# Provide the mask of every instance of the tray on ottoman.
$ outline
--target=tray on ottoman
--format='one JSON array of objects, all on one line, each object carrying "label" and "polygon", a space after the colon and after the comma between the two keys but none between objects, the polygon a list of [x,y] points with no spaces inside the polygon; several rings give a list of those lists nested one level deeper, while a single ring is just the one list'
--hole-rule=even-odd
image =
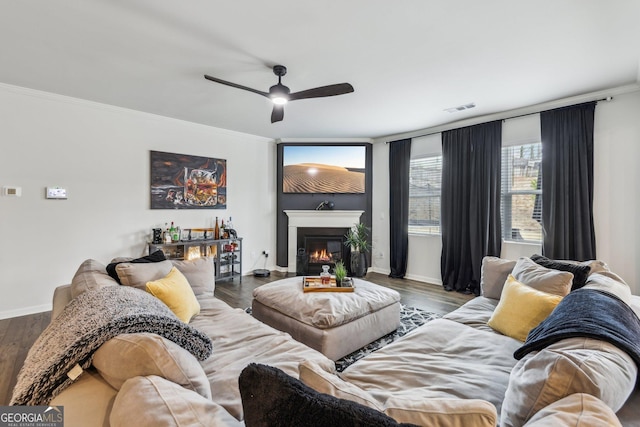
[{"label": "tray on ottoman", "polygon": [[323,284],[320,276],[304,276],[303,279],[303,292],[354,292],[353,281],[351,286],[337,286],[336,278],[332,277],[329,284]]}]

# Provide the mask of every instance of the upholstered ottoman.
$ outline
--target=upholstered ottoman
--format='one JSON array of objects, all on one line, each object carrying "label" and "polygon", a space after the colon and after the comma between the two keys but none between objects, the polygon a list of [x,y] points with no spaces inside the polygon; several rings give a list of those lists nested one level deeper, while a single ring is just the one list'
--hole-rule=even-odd
[{"label": "upholstered ottoman", "polygon": [[295,339],[320,352],[332,360],[336,360],[397,329],[400,324],[400,296],[398,292],[360,279],[354,279],[355,292],[314,292],[304,293],[302,289],[302,277],[292,277],[270,283],[256,288],[253,293],[252,312],[255,318],[275,328],[288,333]]}]

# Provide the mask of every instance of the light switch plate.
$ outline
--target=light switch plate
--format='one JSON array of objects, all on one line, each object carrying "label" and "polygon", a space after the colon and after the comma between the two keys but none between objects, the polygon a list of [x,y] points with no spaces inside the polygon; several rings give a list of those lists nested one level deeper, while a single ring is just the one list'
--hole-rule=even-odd
[{"label": "light switch plate", "polygon": [[62,188],[54,187],[47,187],[46,190],[46,198],[49,199],[67,199],[67,190]]}]

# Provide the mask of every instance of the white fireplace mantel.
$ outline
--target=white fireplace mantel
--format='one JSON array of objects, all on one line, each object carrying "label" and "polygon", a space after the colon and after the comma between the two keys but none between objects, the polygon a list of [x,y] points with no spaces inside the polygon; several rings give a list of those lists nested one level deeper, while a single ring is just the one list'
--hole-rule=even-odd
[{"label": "white fireplace mantel", "polygon": [[331,227],[342,228],[350,228],[355,224],[360,223],[360,217],[364,211],[360,210],[286,210],[284,211],[288,218],[288,272],[296,273],[297,236],[298,227],[333,228]]}]

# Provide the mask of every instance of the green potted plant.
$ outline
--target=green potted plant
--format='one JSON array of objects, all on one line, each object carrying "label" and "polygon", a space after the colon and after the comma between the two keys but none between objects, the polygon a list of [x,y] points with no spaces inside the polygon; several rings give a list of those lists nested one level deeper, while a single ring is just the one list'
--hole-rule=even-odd
[{"label": "green potted plant", "polygon": [[363,223],[358,223],[353,226],[345,236],[345,240],[344,244],[351,247],[351,261],[350,266],[352,275],[358,277],[362,277],[366,274],[367,266],[366,253],[370,248],[368,239],[369,233],[369,228]]},{"label": "green potted plant", "polygon": [[342,261],[338,261],[335,263],[334,272],[336,280],[336,284],[338,287],[342,286],[343,282],[346,279],[347,275],[347,270],[343,262]]}]

